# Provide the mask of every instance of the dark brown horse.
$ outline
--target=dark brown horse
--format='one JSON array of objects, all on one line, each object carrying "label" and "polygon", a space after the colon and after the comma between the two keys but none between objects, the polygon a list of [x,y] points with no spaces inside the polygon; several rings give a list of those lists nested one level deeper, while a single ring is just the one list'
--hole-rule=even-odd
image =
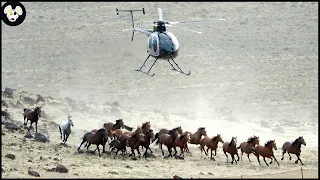
[{"label": "dark brown horse", "polygon": [[[105,150],[105,145],[108,141],[108,138],[110,138],[110,142],[113,138],[113,135],[111,130],[109,129],[105,131],[107,131],[107,137],[104,145],[103,146],[103,153],[107,152]],[[84,147],[87,147],[87,150],[91,144],[88,142],[87,141]],[[94,129],[90,132],[93,133],[97,133],[98,131],[98,129]],[[110,148],[109,149],[110,151]]]},{"label": "dark brown horse", "polygon": [[[184,158],[184,150],[185,152],[188,148],[187,144],[188,144],[189,141],[190,143],[190,137],[189,133],[185,132],[185,133],[180,136],[180,137],[176,139],[176,147],[179,147],[180,149],[180,156],[182,155]],[[190,151],[186,151],[190,154],[191,155]]]},{"label": "dark brown horse", "polygon": [[145,159],[147,156],[147,150],[149,149],[150,152],[153,153],[151,149],[150,150],[150,146],[151,142],[155,139],[155,137],[154,133],[152,129],[149,130],[149,131],[145,133],[145,141],[141,142],[140,143],[141,146],[145,148],[146,148],[145,153],[144,152]]},{"label": "dark brown horse", "polygon": [[188,132],[190,136],[190,144],[200,144],[201,137],[204,136],[206,137],[207,135],[205,128],[206,127],[199,127],[197,131],[194,133]]},{"label": "dark brown horse", "polygon": [[[171,131],[165,128],[161,128],[163,129],[160,129],[158,133],[155,134],[155,141],[157,138],[156,144],[159,144],[159,137],[163,134],[169,134],[169,131]],[[175,131],[176,129],[181,136],[183,133],[183,131],[181,127],[182,126],[177,126],[179,127],[174,128]]]},{"label": "dark brown horse", "polygon": [[[215,154],[214,154],[216,157],[216,150],[218,147],[218,142],[224,143],[224,141],[222,139],[220,134],[216,134],[218,135],[213,137],[214,138],[208,138],[210,137],[206,136],[202,139],[201,140],[200,142],[201,156],[202,159],[202,151],[204,151],[207,156],[208,154],[208,150],[211,149],[211,155],[210,159],[212,160],[216,160],[212,157],[213,153],[213,150],[215,150]],[[204,148],[206,146],[208,147],[207,152],[206,152]]]},{"label": "dark brown horse", "polygon": [[103,128],[101,129],[99,129],[97,133],[88,132],[84,134],[83,138],[82,138],[83,140],[79,147],[78,146],[78,150],[79,152],[80,148],[84,142],[88,142],[90,147],[91,144],[95,144],[97,147],[95,151],[98,150],[99,156],[101,156],[100,153],[99,145],[100,145],[104,146],[107,140],[108,136],[108,135],[105,129]]},{"label": "dark brown horse", "polygon": [[244,152],[246,153],[249,160],[251,162],[250,158],[249,157],[250,154],[253,153],[252,147],[253,148],[257,145],[259,145],[260,141],[259,142],[259,137],[255,136],[248,138],[247,142],[242,142],[238,148],[237,146],[237,149],[241,148],[241,159],[242,161],[242,157]]},{"label": "dark brown horse", "polygon": [[[226,153],[228,152],[231,155],[232,159],[231,163],[232,165],[235,160],[236,164],[238,160],[239,162],[239,157],[236,146],[236,137],[232,137],[231,141],[230,142],[226,142],[224,143],[222,149],[223,147],[223,151],[227,158],[227,163],[228,161],[228,157]],[[238,159],[237,161],[234,156],[235,155],[237,155]]]},{"label": "dark brown horse", "polygon": [[140,131],[142,131],[141,128],[137,128],[134,133],[133,135],[125,134],[121,134],[118,138],[118,140],[122,141],[126,140],[129,147],[131,147],[131,152],[132,152],[129,156],[133,155],[135,158],[135,154],[134,150],[137,150],[139,157],[140,158],[141,158],[141,154],[139,150],[140,144],[141,142],[145,141],[145,139],[144,134]]},{"label": "dark brown horse", "polygon": [[32,122],[33,124],[35,121],[36,127],[36,134],[37,132],[37,126],[39,118],[40,116],[41,118],[41,107],[37,106],[34,110],[30,109],[24,108],[23,117],[24,115],[24,125],[27,125],[28,120],[30,120],[30,126],[28,130],[28,134],[32,126]]},{"label": "dark brown horse", "polygon": [[[164,156],[164,152],[162,148],[163,143],[166,147],[167,146],[169,153],[168,157],[171,157],[176,156],[177,152],[176,147],[176,142],[175,144],[177,137],[178,139],[178,129],[179,129],[178,127],[171,130],[170,129],[168,134],[162,134],[159,138],[159,143],[157,140],[156,144],[160,144],[160,148],[162,152],[163,157]],[[173,156],[172,155],[172,148],[173,148],[175,152]]]},{"label": "dark brown horse", "polygon": [[252,149],[254,149],[254,153],[258,160],[260,166],[261,166],[259,156],[262,156],[264,160],[264,161],[267,165],[268,166],[269,166],[266,161],[265,158],[266,157],[271,159],[270,165],[272,162],[272,158],[274,158],[278,165],[279,167],[279,164],[274,155],[273,150],[273,149],[277,150],[277,149],[276,145],[275,140],[269,140],[266,144],[265,142],[265,146],[257,145],[257,146]]},{"label": "dark brown horse", "polygon": [[107,130],[110,130],[115,131],[113,130],[124,128],[124,124],[123,119],[119,119],[115,121],[117,122],[116,123],[110,122],[104,124],[104,128]]},{"label": "dark brown horse", "polygon": [[114,157],[114,159],[115,159],[119,151],[123,152],[122,153],[123,158],[124,160],[124,153],[126,150],[127,142],[126,140],[120,141],[117,139],[115,139],[111,141],[109,145],[109,146],[113,148],[111,149],[110,153],[112,153],[113,150],[116,149],[117,149],[116,153]]},{"label": "dark brown horse", "polygon": [[143,123],[141,129],[142,127],[142,131],[145,135],[148,131],[149,133],[149,131],[151,128],[151,126],[150,121]]},{"label": "dark brown horse", "polygon": [[297,164],[300,159],[301,164],[303,165],[303,164],[300,158],[301,150],[301,145],[304,144],[302,145],[306,146],[306,143],[302,135],[301,137],[297,138],[294,142],[290,143],[292,142],[285,142],[282,147],[282,156],[281,160],[285,159],[284,158],[284,154],[287,152],[290,158],[291,161],[291,158],[290,153],[294,154],[296,155],[298,159],[294,162]]}]

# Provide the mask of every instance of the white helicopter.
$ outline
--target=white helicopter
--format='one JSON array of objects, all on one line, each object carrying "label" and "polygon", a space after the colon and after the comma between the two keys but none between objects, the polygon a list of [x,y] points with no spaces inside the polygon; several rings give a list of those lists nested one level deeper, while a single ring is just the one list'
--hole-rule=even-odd
[{"label": "white helicopter", "polygon": [[[175,26],[172,26],[172,24],[185,23],[195,22],[216,21],[222,21],[227,19],[209,20],[190,21],[172,22],[167,22],[163,20],[162,15],[162,9],[158,7],[159,19],[153,22],[153,26],[152,29],[146,29],[136,28],[134,23],[133,14],[134,11],[142,11],[144,15],[145,13],[144,7],[142,10],[122,10],[116,9],[117,15],[119,15],[119,12],[130,12],[131,18],[132,28],[126,30],[132,30],[132,40],[133,42],[134,33],[135,31],[143,33],[148,36],[147,51],[149,54],[147,58],[144,62],[140,68],[135,70],[146,74],[152,76],[156,73],[148,74],[159,58],[165,60],[170,63],[173,69],[174,70],[186,75],[191,75],[191,70],[187,73],[181,70],[181,69],[178,65],[174,60],[178,55],[179,47],[179,43],[176,37],[170,32],[166,31],[166,25],[171,27],[175,27],[180,29],[197,33],[200,34],[203,32],[196,31]],[[150,68],[147,72],[141,70],[150,56],[154,57],[156,59]],[[170,61],[171,59],[178,69],[176,69]]]}]

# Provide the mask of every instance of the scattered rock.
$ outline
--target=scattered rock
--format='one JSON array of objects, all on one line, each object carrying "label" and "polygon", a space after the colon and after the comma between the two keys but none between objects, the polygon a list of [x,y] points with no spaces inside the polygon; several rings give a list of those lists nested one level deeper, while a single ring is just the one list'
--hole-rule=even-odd
[{"label": "scattered rock", "polygon": [[79,174],[77,173],[73,173],[74,175],[79,176]]},{"label": "scattered rock", "polygon": [[167,156],[162,157],[165,159],[169,159],[169,157]]},{"label": "scattered rock", "polygon": [[3,100],[1,100],[1,106],[4,107],[8,107],[7,103]]},{"label": "scattered rock", "polygon": [[59,159],[57,158],[55,158],[52,160],[59,161]]},{"label": "scattered rock", "polygon": [[213,173],[209,172],[208,171],[208,175],[215,175]]},{"label": "scattered rock", "polygon": [[24,105],[19,101],[17,101],[16,106],[18,108],[19,108],[23,109],[24,107]]},{"label": "scattered rock", "polygon": [[6,111],[1,111],[1,115],[3,116],[5,120],[10,120],[11,118],[10,114]]},{"label": "scattered rock", "polygon": [[4,91],[4,95],[9,98],[13,98],[13,92],[17,90],[10,88],[6,87]]},{"label": "scattered rock", "polygon": [[115,101],[111,103],[111,106],[117,108],[121,107],[120,106],[120,104],[116,101]]},{"label": "scattered rock", "polygon": [[27,138],[33,138],[33,136],[32,135],[28,133],[28,134],[23,137]]},{"label": "scattered rock", "polygon": [[131,160],[137,160],[137,158],[136,157],[132,157]]},{"label": "scattered rock", "polygon": [[124,167],[131,169],[132,169],[134,168],[128,165],[127,165]]},{"label": "scattered rock", "polygon": [[49,142],[49,139],[44,135],[40,133],[37,133],[35,136],[35,140],[41,142],[45,142],[43,143],[48,142]]},{"label": "scattered rock", "polygon": [[1,132],[1,135],[5,135],[5,133],[3,132]]},{"label": "scattered rock", "polygon": [[53,172],[57,171],[56,170],[56,168],[52,168],[50,169],[46,169],[46,171]]},{"label": "scattered rock", "polygon": [[44,97],[38,94],[37,95],[36,94],[37,98],[36,102],[45,102],[45,99],[43,98]]},{"label": "scattered rock", "polygon": [[10,143],[10,146],[17,146],[17,143]]},{"label": "scattered rock", "polygon": [[33,161],[29,159],[28,162],[33,162]]},{"label": "scattered rock", "polygon": [[198,173],[201,175],[204,175],[204,173],[202,172]]},{"label": "scattered rock", "polygon": [[36,104],[35,100],[29,97],[23,97],[24,104],[25,103],[26,103],[33,106],[34,105]]},{"label": "scattered rock", "polygon": [[55,169],[56,172],[64,173],[68,173],[68,169],[63,165],[62,164],[58,164],[56,168]]},{"label": "scattered rock", "polygon": [[35,171],[29,170],[28,173],[29,175],[37,177],[40,177],[40,174],[39,173]]},{"label": "scattered rock", "polygon": [[26,132],[22,129],[20,129],[19,132],[20,134],[24,134]]},{"label": "scattered rock", "polygon": [[183,157],[179,155],[175,155],[175,159],[180,159],[184,160],[184,157]]},{"label": "scattered rock", "polygon": [[15,159],[15,155],[11,154],[8,154],[4,156],[6,157],[13,160]]},{"label": "scattered rock", "polygon": [[115,171],[109,171],[108,174],[114,174],[118,175],[119,173]]},{"label": "scattered rock", "polygon": [[184,179],[180,177],[181,176],[174,175],[173,178],[174,179]]}]

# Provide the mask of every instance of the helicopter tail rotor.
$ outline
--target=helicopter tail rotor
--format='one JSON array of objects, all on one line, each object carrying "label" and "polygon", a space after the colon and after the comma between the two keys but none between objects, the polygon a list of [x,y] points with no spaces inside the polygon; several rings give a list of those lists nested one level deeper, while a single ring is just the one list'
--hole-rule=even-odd
[{"label": "helicopter tail rotor", "polygon": [[131,16],[132,30],[132,40],[133,42],[135,28],[134,24],[133,13],[135,11],[142,11],[144,15],[145,13],[145,11],[143,7],[142,10],[120,10],[116,8],[116,12],[118,16],[119,14],[119,12],[130,12]]},{"label": "helicopter tail rotor", "polygon": [[162,9],[160,8],[158,8],[159,17],[159,21],[163,21],[163,15],[162,17],[163,13],[162,15]]}]

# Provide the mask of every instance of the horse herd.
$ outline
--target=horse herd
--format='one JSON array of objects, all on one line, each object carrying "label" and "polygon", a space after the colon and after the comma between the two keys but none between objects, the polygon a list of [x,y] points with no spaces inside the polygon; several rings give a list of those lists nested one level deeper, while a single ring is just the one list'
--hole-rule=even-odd
[{"label": "horse herd", "polygon": [[[218,146],[218,142],[222,143],[222,149],[228,161],[228,157],[227,153],[230,154],[232,159],[231,164],[239,162],[238,148],[241,152],[241,160],[244,153],[246,153],[249,160],[251,162],[249,156],[251,153],[255,155],[260,165],[260,156],[262,156],[265,163],[269,166],[274,160],[280,166],[273,152],[273,149],[277,150],[277,148],[275,140],[270,140],[266,142],[264,146],[260,144],[259,137],[255,136],[249,137],[247,141],[241,143],[237,148],[237,137],[232,137],[230,142],[224,142],[220,133],[213,137],[208,137],[206,132],[205,127],[198,128],[196,132],[183,131],[181,126],[170,129],[162,128],[155,134],[151,127],[150,121],[146,122],[139,126],[134,130],[130,127],[125,125],[123,119],[119,119],[114,122],[105,123],[101,129],[94,129],[89,132],[87,132],[83,135],[81,144],[78,148],[79,153],[82,145],[86,143],[84,147],[89,148],[91,144],[97,145],[95,151],[98,150],[99,157],[101,156],[99,146],[102,145],[102,153],[106,153],[105,147],[110,138],[109,149],[110,154],[115,150],[115,159],[119,151],[122,153],[123,158],[128,146],[131,150],[131,154],[128,156],[135,156],[135,149],[141,158],[140,148],[145,148],[144,157],[147,158],[147,152],[148,150],[153,153],[149,145],[154,143],[158,145],[158,143],[164,157],[163,145],[166,146],[169,154],[168,157],[177,156],[177,148],[180,148],[180,156],[184,157],[184,152],[191,154],[188,147],[188,144],[200,145],[201,157],[203,152],[207,155],[209,154],[209,150],[211,150],[210,160],[215,160],[213,156],[213,150],[215,157]],[[301,150],[301,145],[307,146],[303,138],[302,136],[291,142],[285,142],[282,147],[282,161],[284,158],[284,154],[288,153],[291,161],[291,154],[295,154],[297,156],[296,165],[299,160],[303,166],[303,164],[300,158]],[[36,134],[37,132],[37,123],[40,116],[41,118],[41,107],[36,107],[34,110],[30,109],[24,109],[24,125],[27,125],[28,120],[31,121],[28,134],[32,126],[34,121],[36,125]],[[73,123],[70,116],[68,116],[68,120],[60,123],[59,128],[61,141],[62,140],[65,144],[70,134]],[[270,158],[271,160],[268,165],[265,158]]]}]

